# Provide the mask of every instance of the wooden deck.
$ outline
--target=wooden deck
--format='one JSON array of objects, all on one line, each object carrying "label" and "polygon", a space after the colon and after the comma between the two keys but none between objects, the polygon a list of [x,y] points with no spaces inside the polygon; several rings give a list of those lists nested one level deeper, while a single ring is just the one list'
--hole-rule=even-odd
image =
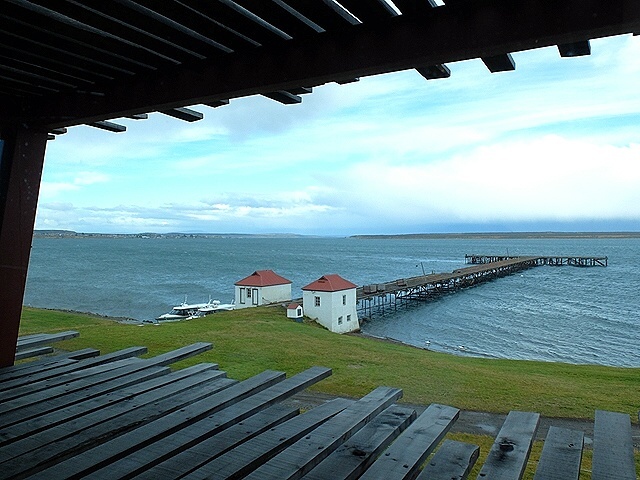
[{"label": "wooden deck", "polygon": [[[284,372],[267,371],[243,381],[231,380],[214,364],[202,364],[172,372],[166,365],[211,348],[210,344],[200,343],[148,359],[136,358],[147,350],[139,346],[106,355],[91,350],[40,359],[0,370],[0,478],[62,479],[66,478],[143,479],[204,478],[299,479],[465,479],[479,457],[479,447],[446,439],[460,412],[456,407],[432,404],[419,417],[414,410],[396,404],[403,392],[393,387],[379,387],[359,400],[336,398],[302,413],[287,404],[286,399],[329,376],[332,370],[317,366],[287,378]],[[522,479],[539,421],[538,413],[513,411],[508,415],[480,471],[478,479]],[[629,415],[600,411],[595,414],[592,479],[636,479]],[[583,446],[583,432],[551,427],[534,479],[578,479]]]}]

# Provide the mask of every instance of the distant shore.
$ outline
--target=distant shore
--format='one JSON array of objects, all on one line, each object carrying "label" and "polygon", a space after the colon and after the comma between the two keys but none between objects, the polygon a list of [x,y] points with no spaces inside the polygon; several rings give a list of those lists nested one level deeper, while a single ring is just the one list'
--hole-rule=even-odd
[{"label": "distant shore", "polygon": [[427,233],[405,234],[379,235],[354,235],[348,238],[363,239],[605,239],[640,238],[640,232],[493,232],[489,233]]},{"label": "distant shore", "polygon": [[[448,233],[377,234],[363,234],[347,236],[346,238],[359,239],[494,239],[611,239],[640,238],[640,232],[623,232],[494,232]],[[287,233],[259,234],[213,233],[189,233],[179,232],[161,233],[147,232],[126,234],[122,233],[101,233],[79,232],[68,230],[34,230],[34,238],[139,238],[143,239],[162,238],[318,238],[318,235],[307,235]]]}]

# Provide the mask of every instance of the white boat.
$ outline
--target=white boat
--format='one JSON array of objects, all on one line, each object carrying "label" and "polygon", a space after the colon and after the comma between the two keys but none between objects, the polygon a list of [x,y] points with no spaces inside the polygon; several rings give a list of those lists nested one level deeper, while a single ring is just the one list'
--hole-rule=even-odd
[{"label": "white boat", "polygon": [[185,301],[181,304],[173,307],[171,311],[155,318],[159,321],[178,320],[187,319],[198,315],[200,309],[212,304],[213,301],[211,299],[206,303],[192,304],[188,304],[185,296]]},{"label": "white boat", "polygon": [[230,311],[235,309],[235,303],[225,304],[221,304],[219,300],[214,300],[205,305],[197,310],[204,315],[210,314],[211,313],[215,313],[219,311]]}]

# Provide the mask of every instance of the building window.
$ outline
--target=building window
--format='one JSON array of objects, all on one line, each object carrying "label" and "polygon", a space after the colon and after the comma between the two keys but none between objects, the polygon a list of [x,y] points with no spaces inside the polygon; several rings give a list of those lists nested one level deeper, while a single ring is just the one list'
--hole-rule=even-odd
[{"label": "building window", "polygon": [[350,322],[351,320],[351,315],[347,315],[347,319],[346,317],[347,322]]},{"label": "building window", "polygon": [[339,316],[338,319],[338,325],[341,325],[343,322],[343,316]]},{"label": "building window", "polygon": [[251,288],[247,288],[247,298],[251,298]]},{"label": "building window", "polygon": [[320,297],[315,295],[314,300],[315,307],[320,307]]},{"label": "building window", "polygon": [[344,295],[342,297],[342,304],[345,305],[346,305],[347,297],[348,296]]}]

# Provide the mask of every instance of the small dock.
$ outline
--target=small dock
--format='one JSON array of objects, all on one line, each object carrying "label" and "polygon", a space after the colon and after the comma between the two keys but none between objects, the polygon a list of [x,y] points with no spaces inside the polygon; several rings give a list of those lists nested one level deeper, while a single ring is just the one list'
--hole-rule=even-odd
[{"label": "small dock", "polygon": [[375,314],[382,314],[392,311],[411,302],[424,301],[471,286],[538,266],[548,265],[553,266],[606,267],[608,263],[608,257],[552,256],[506,256],[484,255],[465,255],[465,263],[474,265],[456,270],[450,273],[437,273],[399,279],[383,283],[366,285],[358,288],[356,294],[359,317],[370,318]]}]

